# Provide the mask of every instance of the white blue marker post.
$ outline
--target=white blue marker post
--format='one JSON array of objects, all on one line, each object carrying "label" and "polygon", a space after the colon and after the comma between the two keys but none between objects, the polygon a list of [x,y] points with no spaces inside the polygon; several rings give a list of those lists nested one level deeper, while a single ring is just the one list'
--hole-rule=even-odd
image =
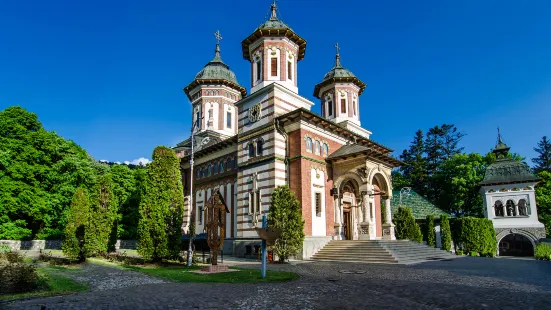
[{"label": "white blue marker post", "polygon": [[[266,273],[267,255],[266,244],[266,240],[262,240],[262,248],[261,246],[262,254],[261,252],[262,257],[261,274],[261,278],[266,278]],[[263,215],[262,220],[262,226],[265,231],[267,228],[267,222],[266,215]]]}]

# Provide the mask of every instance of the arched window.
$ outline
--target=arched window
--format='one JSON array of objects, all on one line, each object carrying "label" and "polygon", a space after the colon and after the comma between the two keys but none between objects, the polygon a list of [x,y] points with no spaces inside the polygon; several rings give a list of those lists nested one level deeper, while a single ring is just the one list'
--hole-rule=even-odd
[{"label": "arched window", "polygon": [[256,142],[257,148],[256,146],[257,150],[256,152],[258,156],[262,156],[263,154],[263,140],[261,139]]},{"label": "arched window", "polygon": [[232,163],[231,158],[228,158],[226,162],[226,170],[228,170],[232,169]]},{"label": "arched window", "polygon": [[504,215],[504,207],[501,201],[496,201],[495,206],[494,204],[495,212],[495,216],[498,217],[503,217]]},{"label": "arched window", "polygon": [[527,204],[525,199],[521,199],[518,203],[518,210],[519,216],[528,216],[529,214]]},{"label": "arched window", "polygon": [[214,166],[210,165],[208,167],[208,174],[206,175],[210,177],[212,175],[213,171],[213,167]]},{"label": "arched window", "polygon": [[200,169],[197,169],[196,172],[196,179],[200,178],[201,173]]},{"label": "arched window", "polygon": [[250,158],[254,157],[255,155],[255,147],[253,143],[250,143],[248,147],[248,154]]},{"label": "arched window", "polygon": [[309,137],[307,137],[306,140],[306,151],[311,152],[312,152],[312,139]]},{"label": "arched window", "polygon": [[333,104],[332,95],[328,94],[325,99],[326,107],[326,117],[330,117],[333,116]]},{"label": "arched window", "polygon": [[237,163],[237,157],[234,157],[233,160],[233,168],[237,169],[238,168]]},{"label": "arched window", "polygon": [[322,155],[324,156],[328,156],[328,145],[327,143],[323,143],[322,148]]},{"label": "arched window", "polygon": [[318,155],[320,155],[320,144],[319,140],[315,140],[314,145],[314,153]]},{"label": "arched window", "polygon": [[223,173],[224,171],[224,165],[223,161],[220,161],[219,164],[219,169],[220,173]]},{"label": "arched window", "polygon": [[207,167],[204,167],[202,170],[202,177],[206,177],[207,175]]},{"label": "arched window", "polygon": [[213,168],[213,174],[218,174],[218,164],[216,163],[214,163]]},{"label": "arched window", "polygon": [[357,98],[358,97],[354,96],[353,101],[353,108],[354,116],[358,115],[357,114]]},{"label": "arched window", "polygon": [[517,215],[515,211],[515,204],[513,200],[508,200],[506,204],[506,208],[507,216],[515,216]]}]

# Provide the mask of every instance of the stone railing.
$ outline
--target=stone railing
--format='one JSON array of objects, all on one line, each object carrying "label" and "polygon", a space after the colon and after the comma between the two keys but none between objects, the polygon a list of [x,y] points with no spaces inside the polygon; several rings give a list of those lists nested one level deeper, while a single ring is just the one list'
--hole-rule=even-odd
[{"label": "stone railing", "polygon": [[[46,249],[55,250],[61,250],[62,246],[62,240],[32,240],[28,241],[10,240],[0,240],[0,244],[5,244],[10,247],[12,251],[17,251],[26,250],[37,251]],[[117,240],[116,244],[115,246],[116,250],[123,249],[136,249],[137,244],[137,240]]]}]

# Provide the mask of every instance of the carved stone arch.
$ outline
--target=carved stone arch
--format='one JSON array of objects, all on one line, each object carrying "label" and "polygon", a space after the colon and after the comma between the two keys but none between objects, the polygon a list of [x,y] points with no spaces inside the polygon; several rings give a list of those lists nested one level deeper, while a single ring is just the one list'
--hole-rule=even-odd
[{"label": "carved stone arch", "polygon": [[390,181],[388,177],[383,171],[379,171],[375,168],[376,169],[372,169],[371,173],[368,179],[370,184],[373,185],[378,185],[378,186],[380,190],[385,192],[385,195],[382,197],[392,198],[392,186]]},{"label": "carved stone arch", "polygon": [[521,235],[527,238],[531,243],[533,247],[534,251],[535,251],[536,246],[539,242],[539,238],[530,232],[522,229],[518,229],[512,228],[514,229],[508,229],[504,230],[501,232],[496,236],[497,242],[497,252],[499,255],[499,245],[502,239],[507,236],[511,234],[516,234]]},{"label": "carved stone arch", "polygon": [[356,196],[359,196],[361,192],[366,190],[366,186],[364,181],[362,179],[357,173],[348,171],[350,172],[348,172],[338,177],[334,184],[339,190],[339,194],[343,185],[349,181],[352,181],[355,186],[356,193]]}]

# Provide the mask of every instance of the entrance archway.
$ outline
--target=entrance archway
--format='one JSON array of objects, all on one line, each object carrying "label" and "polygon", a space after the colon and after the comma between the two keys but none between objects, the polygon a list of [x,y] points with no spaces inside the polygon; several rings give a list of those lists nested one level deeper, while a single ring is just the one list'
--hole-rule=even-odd
[{"label": "entrance archway", "polygon": [[519,234],[512,233],[514,234],[509,234],[502,238],[499,242],[499,256],[527,256],[531,257],[534,256],[534,247],[532,242],[526,236]]},{"label": "entrance archway", "polygon": [[382,224],[391,220],[389,219],[383,220],[383,217],[386,217],[386,214],[391,214],[383,211],[383,203],[390,198],[389,187],[390,187],[385,177],[380,173],[375,173],[372,178],[372,182],[374,193],[374,206],[373,211],[375,216],[376,237],[380,238],[383,234],[382,228]]}]

